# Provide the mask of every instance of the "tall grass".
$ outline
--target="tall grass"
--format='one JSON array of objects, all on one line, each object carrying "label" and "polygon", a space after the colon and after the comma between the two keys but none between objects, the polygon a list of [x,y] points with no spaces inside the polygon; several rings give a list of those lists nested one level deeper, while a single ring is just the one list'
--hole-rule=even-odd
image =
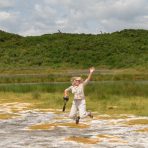
[{"label": "tall grass", "polygon": [[[88,110],[97,111],[100,113],[114,113],[112,114],[125,113],[123,114],[129,113],[141,115],[148,115],[148,84],[147,82],[143,83],[131,82],[118,82],[120,81],[116,82],[112,81],[110,82],[90,83],[85,89],[86,98],[87,102],[87,108]],[[0,103],[2,100],[9,101],[15,101],[15,99],[13,98],[17,98],[17,100],[24,101],[28,101],[32,103],[37,107],[44,108],[62,108],[63,102],[63,93],[64,89],[68,87],[71,83],[62,83],[56,84],[58,83],[52,84],[23,84],[25,85],[20,84],[14,85],[15,84],[4,85],[0,85]],[[70,96],[70,100],[67,107],[69,110],[73,99],[72,93]],[[16,97],[13,97],[13,95],[16,96]]]},{"label": "tall grass", "polygon": [[146,83],[130,81],[131,82],[127,81],[114,81],[110,82],[91,83],[87,88],[86,86],[86,94],[87,94],[91,97],[96,100],[97,99],[107,99],[111,98],[108,96],[114,96],[114,95],[127,97],[134,96],[144,96],[148,97],[148,85],[147,81]]},{"label": "tall grass", "polygon": [[147,109],[148,103],[148,83],[144,83],[128,82],[112,82],[110,83],[105,83],[93,84],[86,88],[86,93],[88,105],[88,109],[96,111],[96,110],[100,112],[101,113],[109,113],[117,114],[122,113],[127,114],[127,113],[140,115],[144,115],[148,116],[148,107]]},{"label": "tall grass", "polygon": [[45,92],[54,93],[61,92],[65,89],[64,88],[68,86],[68,84],[66,83],[58,83],[60,84],[54,83],[45,84],[47,83],[43,84],[45,83],[41,84],[35,84],[31,83],[33,84],[4,84],[0,85],[0,92],[10,92],[21,93],[34,92],[34,91],[38,92],[36,91],[41,92]]},{"label": "tall grass", "polygon": [[[89,83],[87,87],[86,85],[85,91],[87,96],[88,95],[91,96],[96,99],[105,99],[103,98],[107,95],[130,96],[148,96],[148,84],[146,80],[145,84],[142,80],[142,82],[126,81],[101,81],[103,82],[99,82]],[[63,92],[65,88],[71,85],[70,83],[44,83],[36,84],[30,83],[32,84],[1,84],[0,87],[0,91],[9,92],[11,91],[12,92],[22,93],[35,91],[44,92],[51,92],[55,93],[59,92]]]},{"label": "tall grass", "polygon": [[[22,75],[6,75],[0,76],[0,83],[35,83],[52,82],[68,82],[73,75],[71,74],[53,74],[39,74],[35,75],[33,74],[31,75],[26,74]],[[115,74],[117,75],[109,74],[96,74],[93,76],[93,80],[96,81],[106,81],[111,80],[115,81],[124,80],[148,80],[148,75],[146,74],[140,75],[142,74]],[[87,75],[86,73],[85,75],[80,75],[85,78]]]}]

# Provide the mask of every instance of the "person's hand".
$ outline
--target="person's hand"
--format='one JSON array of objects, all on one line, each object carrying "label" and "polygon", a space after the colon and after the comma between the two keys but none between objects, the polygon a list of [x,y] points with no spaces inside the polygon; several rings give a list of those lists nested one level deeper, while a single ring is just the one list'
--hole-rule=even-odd
[{"label": "person's hand", "polygon": [[68,101],[69,99],[69,97],[67,96],[65,96],[63,97],[64,101]]},{"label": "person's hand", "polygon": [[96,70],[94,69],[96,68],[92,67],[89,69],[90,73],[92,73]]}]

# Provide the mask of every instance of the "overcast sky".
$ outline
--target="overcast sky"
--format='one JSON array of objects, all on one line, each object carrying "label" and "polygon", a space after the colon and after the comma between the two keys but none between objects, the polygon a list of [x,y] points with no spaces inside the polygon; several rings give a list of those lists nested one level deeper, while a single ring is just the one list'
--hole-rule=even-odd
[{"label": "overcast sky", "polygon": [[106,32],[112,32],[121,30],[126,28],[143,29],[148,29],[148,0],[0,0],[0,29],[5,31],[19,34],[24,36],[31,35],[38,35],[57,32],[57,30],[61,30],[61,32],[76,33],[86,33],[97,34],[101,32],[99,31]]}]

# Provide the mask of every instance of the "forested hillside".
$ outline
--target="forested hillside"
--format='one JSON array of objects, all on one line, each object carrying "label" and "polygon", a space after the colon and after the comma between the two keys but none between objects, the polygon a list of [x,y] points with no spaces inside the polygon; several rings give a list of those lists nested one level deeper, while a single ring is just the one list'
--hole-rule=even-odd
[{"label": "forested hillside", "polygon": [[67,68],[73,67],[76,68],[85,68],[90,66],[110,68],[125,68],[144,67],[144,68],[148,67],[148,30],[123,30],[123,31],[111,33],[111,34],[107,33],[95,35],[89,34],[69,34],[63,33],[47,34],[40,36],[34,36],[24,37],[17,35],[0,31],[0,67],[21,67],[44,66],[48,66],[52,68],[56,68],[60,67]]}]

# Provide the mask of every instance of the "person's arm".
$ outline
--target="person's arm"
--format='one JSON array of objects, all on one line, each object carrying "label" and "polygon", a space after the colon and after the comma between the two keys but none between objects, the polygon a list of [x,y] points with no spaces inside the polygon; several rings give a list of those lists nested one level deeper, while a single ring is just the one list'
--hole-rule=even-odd
[{"label": "person's arm", "polygon": [[64,90],[64,98],[63,96],[64,101],[63,112],[65,111],[66,107],[66,105],[69,99],[68,92],[69,91],[71,90],[72,86],[70,86],[70,87]]},{"label": "person's arm", "polygon": [[69,96],[68,92],[71,90],[71,85],[70,87],[64,90],[64,97],[68,97]]},{"label": "person's arm", "polygon": [[64,90],[64,97],[68,97],[69,95],[68,96],[68,91],[66,90]]},{"label": "person's arm", "polygon": [[94,66],[93,68],[92,66],[89,70],[89,74],[85,81],[82,83],[85,85],[89,82],[92,76],[92,75],[95,70]]}]

